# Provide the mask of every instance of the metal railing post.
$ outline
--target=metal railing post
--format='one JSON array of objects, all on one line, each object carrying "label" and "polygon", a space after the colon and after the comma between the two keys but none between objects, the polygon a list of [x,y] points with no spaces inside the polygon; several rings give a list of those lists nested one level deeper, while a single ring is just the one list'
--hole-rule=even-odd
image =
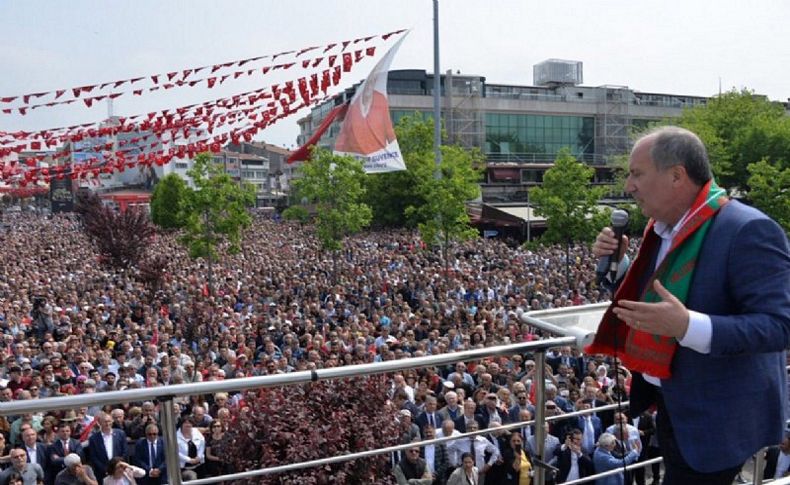
[{"label": "metal railing post", "polygon": [[[536,371],[533,377],[533,385],[536,386],[535,399],[535,434],[534,432],[536,458],[543,461],[544,446],[546,437],[545,426],[546,421],[545,400],[545,350],[541,349],[535,353],[535,367]],[[534,475],[534,485],[545,485],[545,468],[533,465]]]},{"label": "metal railing post", "polygon": [[182,485],[178,450],[178,445],[176,435],[176,429],[177,425],[175,416],[174,405],[174,398],[168,395],[161,403],[162,432],[163,436],[164,448],[168,479],[170,485]]},{"label": "metal railing post", "polygon": [[765,463],[766,449],[765,447],[757,452],[754,459],[753,484],[756,485],[761,485],[763,482],[763,475]]}]

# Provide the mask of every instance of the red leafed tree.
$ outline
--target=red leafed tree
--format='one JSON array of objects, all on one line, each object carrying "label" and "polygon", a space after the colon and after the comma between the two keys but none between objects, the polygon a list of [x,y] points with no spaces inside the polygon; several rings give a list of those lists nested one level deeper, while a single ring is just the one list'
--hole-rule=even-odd
[{"label": "red leafed tree", "polygon": [[[369,376],[355,379],[324,381],[298,386],[262,389],[249,405],[250,412],[240,412],[229,432],[231,442],[229,459],[237,471],[259,469],[391,446],[398,443],[399,435],[395,411],[388,402],[389,383],[386,376]],[[389,468],[390,454],[384,454],[364,459],[305,469],[280,475],[259,477],[238,483],[304,485],[341,484],[394,484],[395,480]]]},{"label": "red leafed tree", "polygon": [[83,228],[97,246],[102,263],[114,268],[122,269],[134,266],[142,259],[150,243],[151,238],[155,235],[155,229],[151,222],[149,217],[144,211],[134,208],[129,208],[124,211],[118,212],[102,204],[100,199],[95,193],[78,193],[76,211],[81,217]]}]

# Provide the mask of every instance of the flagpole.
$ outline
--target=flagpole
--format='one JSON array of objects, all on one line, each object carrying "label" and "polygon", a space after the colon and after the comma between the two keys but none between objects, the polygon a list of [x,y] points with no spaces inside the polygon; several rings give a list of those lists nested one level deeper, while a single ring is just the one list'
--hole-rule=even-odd
[{"label": "flagpole", "polygon": [[441,153],[440,149],[441,139],[441,124],[440,101],[441,92],[440,77],[439,46],[439,23],[438,19],[439,11],[438,0],[433,0],[433,25],[434,47],[434,75],[433,98],[434,132],[434,143],[435,165],[436,166],[434,176],[438,179],[442,177],[439,169],[441,161]]}]

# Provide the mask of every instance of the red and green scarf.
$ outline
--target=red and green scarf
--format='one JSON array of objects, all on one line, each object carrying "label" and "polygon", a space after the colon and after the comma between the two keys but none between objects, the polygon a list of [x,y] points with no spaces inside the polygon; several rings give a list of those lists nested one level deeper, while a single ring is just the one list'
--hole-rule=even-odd
[{"label": "red and green scarf", "polygon": [[601,353],[619,356],[627,368],[661,378],[671,377],[671,364],[677,345],[676,339],[670,337],[654,335],[627,326],[614,314],[613,309],[619,300],[637,300],[647,302],[657,302],[661,300],[653,288],[653,280],[658,279],[670,293],[685,303],[689,292],[697,260],[706,234],[717,211],[729,201],[724,190],[720,188],[711,180],[699,192],[678,232],[673,239],[669,252],[647,281],[640,295],[638,286],[640,278],[650,270],[652,256],[657,253],[662,240],[653,229],[655,222],[651,219],[646,228],[641,246],[635,260],[628,270],[622,283],[604,315],[592,344],[585,348],[585,352],[592,354]]}]

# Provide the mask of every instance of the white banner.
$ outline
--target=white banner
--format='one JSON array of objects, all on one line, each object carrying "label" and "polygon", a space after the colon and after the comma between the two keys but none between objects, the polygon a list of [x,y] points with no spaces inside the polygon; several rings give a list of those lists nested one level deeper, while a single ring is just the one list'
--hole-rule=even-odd
[{"label": "white banner", "polygon": [[334,153],[342,155],[349,155],[363,161],[365,173],[380,173],[407,170],[396,138],[389,113],[389,107],[387,95],[387,85],[388,71],[395,54],[405,36],[397,42],[377,64],[363,83],[357,90],[349,105],[346,115],[335,143]]}]

